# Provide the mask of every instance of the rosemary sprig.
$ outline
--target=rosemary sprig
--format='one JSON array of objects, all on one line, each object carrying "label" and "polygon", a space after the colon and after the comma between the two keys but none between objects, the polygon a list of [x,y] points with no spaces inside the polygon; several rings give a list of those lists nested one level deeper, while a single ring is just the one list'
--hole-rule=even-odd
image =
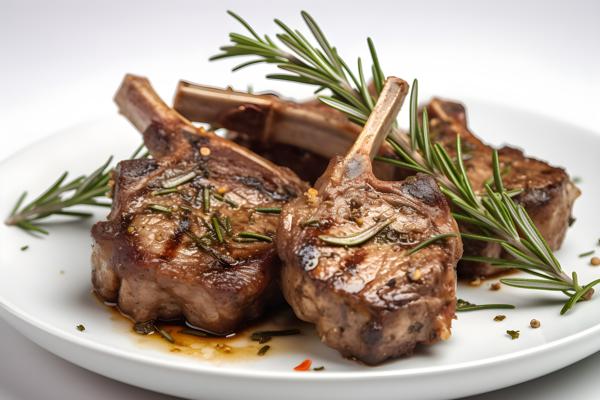
[{"label": "rosemary sprig", "polygon": [[[112,155],[107,161],[89,175],[84,175],[67,182],[68,172],[64,172],[49,188],[27,205],[23,205],[27,192],[22,193],[4,224],[18,227],[27,232],[48,235],[48,231],[40,226],[41,222],[54,215],[59,215],[80,218],[87,218],[93,215],[87,212],[71,210],[72,207],[84,205],[104,207],[110,207],[112,202],[100,201],[101,198],[106,197],[110,190],[109,181],[112,168],[108,167],[112,161]],[[143,144],[133,154],[131,158],[145,157],[147,153],[142,154]]]},{"label": "rosemary sprig", "polygon": [[[379,160],[407,169],[428,174],[435,178],[440,188],[455,207],[454,218],[477,228],[477,233],[462,233],[463,238],[497,243],[511,256],[510,260],[484,257],[464,256],[464,260],[487,262],[502,268],[514,268],[535,276],[536,279],[509,278],[500,280],[507,285],[522,288],[562,291],[568,298],[560,314],[569,310],[577,301],[590,299],[593,294],[593,286],[600,282],[594,281],[587,285],[580,285],[575,271],[570,275],[566,273],[533,223],[524,208],[512,200],[513,195],[503,187],[497,152],[493,153],[493,182],[485,185],[483,194],[475,192],[466,173],[464,165],[460,137],[456,139],[456,160],[438,143],[433,143],[430,138],[427,111],[423,109],[422,122],[418,122],[418,85],[416,79],[412,86],[410,102],[410,128],[407,135],[396,127],[392,129],[387,139],[399,159],[379,158]],[[279,46],[268,36],[259,36],[247,22],[233,12],[228,12],[248,30],[249,35],[234,33],[229,35],[232,44],[220,48],[222,52],[210,60],[244,56],[255,56],[256,58],[236,66],[233,71],[258,63],[275,64],[285,74],[271,74],[266,77],[317,86],[316,93],[328,88],[331,94],[317,96],[322,102],[346,114],[350,120],[363,125],[374,106],[375,98],[369,90],[361,59],[357,61],[358,73],[354,73],[330,43],[312,17],[306,11],[301,14],[318,46],[312,45],[300,31],[292,29],[280,20],[274,22],[283,31],[275,36],[284,46]],[[373,43],[369,37],[367,41],[371,56],[371,76],[375,89],[375,94],[379,94],[385,78]]]}]

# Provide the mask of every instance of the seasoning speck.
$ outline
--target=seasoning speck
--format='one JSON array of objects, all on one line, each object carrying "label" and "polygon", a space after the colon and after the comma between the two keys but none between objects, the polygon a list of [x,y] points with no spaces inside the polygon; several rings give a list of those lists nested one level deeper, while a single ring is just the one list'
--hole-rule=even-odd
[{"label": "seasoning speck", "polygon": [[593,266],[600,266],[600,257],[592,257],[590,261],[590,264]]},{"label": "seasoning speck", "polygon": [[494,317],[494,321],[498,322],[502,321],[507,318],[506,317],[505,315],[497,315]]},{"label": "seasoning speck", "polygon": [[65,271],[63,270],[61,270],[59,271],[60,275],[64,275],[65,273]]},{"label": "seasoning speck", "polygon": [[422,274],[421,270],[417,268],[410,272],[408,276],[411,281],[414,282],[421,280]]},{"label": "seasoning speck", "polygon": [[77,330],[81,332],[84,332],[86,329],[84,325],[80,324],[79,323],[76,327]]},{"label": "seasoning speck", "polygon": [[518,339],[520,335],[520,331],[518,330],[507,330],[506,333],[510,336],[511,340],[513,340]]},{"label": "seasoning speck", "polygon": [[294,368],[295,371],[306,371],[310,370],[312,363],[313,362],[309,359],[306,359],[296,366]]},{"label": "seasoning speck", "polygon": [[490,290],[495,291],[497,291],[501,289],[501,284],[500,282],[496,282],[490,285]]},{"label": "seasoning speck", "polygon": [[317,200],[318,192],[317,190],[313,188],[310,188],[304,193],[307,203],[313,205],[315,204]]},{"label": "seasoning speck", "polygon": [[26,251],[29,247],[28,245],[25,245],[21,247],[20,250],[22,251]]},{"label": "seasoning speck", "polygon": [[540,321],[536,319],[532,319],[530,322],[530,327],[534,329],[536,329],[540,327],[541,325]]},{"label": "seasoning speck", "polygon": [[232,352],[232,348],[230,346],[220,343],[218,344],[216,344],[215,347],[216,349],[225,353],[230,353]]},{"label": "seasoning speck", "polygon": [[211,153],[211,152],[210,148],[206,147],[201,147],[200,150],[200,154],[205,157],[209,156]]},{"label": "seasoning speck", "polygon": [[257,355],[260,356],[264,356],[271,347],[268,345],[264,345],[258,350]]},{"label": "seasoning speck", "polygon": [[323,366],[317,366],[319,367],[314,367],[313,370],[316,371],[321,371],[325,370],[325,367]]},{"label": "seasoning speck", "polygon": [[469,282],[470,287],[471,286],[477,287],[480,286],[482,282],[481,278],[476,278]]}]

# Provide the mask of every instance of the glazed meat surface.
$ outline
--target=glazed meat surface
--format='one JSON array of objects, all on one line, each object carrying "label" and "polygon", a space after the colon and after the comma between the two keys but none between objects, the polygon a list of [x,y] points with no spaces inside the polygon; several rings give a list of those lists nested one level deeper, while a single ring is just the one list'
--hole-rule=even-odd
[{"label": "glazed meat surface", "polygon": [[[445,199],[434,180],[424,175],[418,175],[401,182],[384,182],[373,175],[366,149],[361,148],[356,154],[333,159],[324,175],[318,181],[315,188],[284,206],[277,232],[277,249],[283,262],[282,285],[284,296],[299,318],[314,323],[322,340],[346,356],[357,358],[368,364],[377,364],[387,359],[410,353],[418,343],[430,344],[449,337],[451,324],[455,309],[456,264],[462,252],[458,229]],[[416,246],[440,234],[451,234],[412,253]],[[401,89],[406,90],[406,84],[401,80]]]},{"label": "glazed meat surface", "polygon": [[183,318],[196,327],[219,334],[228,334],[245,322],[261,315],[264,309],[280,299],[278,286],[279,262],[273,242],[278,220],[278,215],[261,212],[261,208],[278,207],[306,190],[305,184],[287,169],[278,167],[242,147],[196,127],[165,105],[156,95],[146,79],[127,75],[115,99],[122,113],[143,133],[144,141],[153,157],[120,162],[114,174],[113,207],[106,221],[97,223],[93,228],[92,279],[95,291],[106,301],[118,303],[120,310],[137,322],[159,319]]}]

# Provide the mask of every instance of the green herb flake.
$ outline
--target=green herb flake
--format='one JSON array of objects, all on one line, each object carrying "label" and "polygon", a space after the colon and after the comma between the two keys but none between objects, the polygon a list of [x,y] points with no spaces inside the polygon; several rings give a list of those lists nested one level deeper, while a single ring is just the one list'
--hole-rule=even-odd
[{"label": "green herb flake", "polygon": [[389,225],[394,222],[395,218],[391,218],[384,221],[375,224],[369,227],[364,230],[354,233],[344,237],[340,237],[329,235],[319,235],[319,239],[329,244],[337,246],[357,246],[362,244],[366,242],[372,238],[378,233],[382,230]]},{"label": "green herb flake", "polygon": [[20,251],[25,251],[29,249],[29,245],[25,245],[21,247],[20,246]]},{"label": "green herb flake", "polygon": [[325,367],[323,366],[317,366],[319,367],[315,367],[314,366],[313,371],[321,371],[325,370]]},{"label": "green herb flake", "polygon": [[506,304],[482,304],[478,305],[462,299],[457,299],[456,312],[462,312],[483,310],[490,309],[514,309],[515,307],[514,305]]},{"label": "green herb flake", "polygon": [[520,334],[520,331],[518,330],[507,330],[506,333],[510,336],[511,340],[515,340],[519,338]]},{"label": "green herb flake", "polygon": [[263,356],[269,351],[271,347],[268,345],[264,345],[258,350],[257,355],[259,356]]},{"label": "green herb flake", "polygon": [[240,238],[250,239],[254,239],[258,241],[268,242],[272,242],[272,238],[268,236],[261,234],[253,232],[243,231],[245,232],[241,232],[236,235]]},{"label": "green herb flake", "polygon": [[151,193],[154,196],[160,196],[172,193],[174,193],[178,192],[178,189],[176,188],[168,188],[166,189],[162,189],[156,190]]},{"label": "green herb flake", "polygon": [[168,189],[177,187],[178,186],[188,182],[193,179],[196,175],[195,171],[190,171],[190,172],[170,178],[164,180],[161,185],[164,189]]},{"label": "green herb flake", "polygon": [[160,213],[171,214],[172,212],[171,208],[163,206],[159,204],[152,204],[147,207],[152,211],[158,212]]},{"label": "green herb flake", "polygon": [[504,321],[502,320],[506,319],[506,316],[505,315],[496,315],[493,320],[497,322]]},{"label": "green herb flake", "polygon": [[80,332],[84,332],[86,329],[84,325],[80,324],[79,323],[76,327],[76,329]]},{"label": "green herb flake", "polygon": [[268,214],[280,214],[282,209],[280,208],[282,207],[256,207],[255,210],[256,212]]},{"label": "green herb flake", "polygon": [[595,250],[592,250],[585,252],[578,255],[579,258],[583,258],[594,254],[595,252]]},{"label": "green herb flake", "polygon": [[206,213],[210,212],[211,205],[210,202],[211,192],[210,188],[206,187],[204,187],[203,190],[203,211]]},{"label": "green herb flake", "polygon": [[170,343],[175,343],[175,341],[173,337],[165,330],[161,328],[157,327],[157,330],[160,336],[166,340]]}]

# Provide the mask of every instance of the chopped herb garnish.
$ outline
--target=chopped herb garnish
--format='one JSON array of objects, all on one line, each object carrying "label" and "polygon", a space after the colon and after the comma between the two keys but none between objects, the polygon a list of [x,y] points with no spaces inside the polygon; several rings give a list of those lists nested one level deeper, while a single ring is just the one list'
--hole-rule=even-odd
[{"label": "chopped herb garnish", "polygon": [[25,245],[21,247],[20,250],[20,251],[24,251],[28,250],[29,246],[30,245]]},{"label": "chopped herb garnish", "polygon": [[157,330],[161,337],[162,337],[166,340],[171,343],[175,343],[175,341],[173,337],[166,331],[163,329],[159,327],[157,327]]},{"label": "chopped herb garnish", "polygon": [[576,176],[572,178],[572,182],[576,184],[578,184],[582,182],[582,178],[580,177]]},{"label": "chopped herb garnish", "polygon": [[366,229],[350,235],[343,237],[339,237],[328,235],[320,235],[319,238],[323,241],[330,244],[340,246],[356,246],[364,243],[374,237],[376,234],[396,220],[393,217],[384,221],[377,223]]},{"label": "chopped herb garnish", "polygon": [[220,243],[224,242],[223,234],[221,230],[221,225],[218,218],[214,215],[211,219],[213,229],[216,235],[217,239]]},{"label": "chopped herb garnish", "polygon": [[258,350],[257,355],[260,356],[264,356],[271,347],[268,345],[264,345]]},{"label": "chopped herb garnish", "polygon": [[187,182],[193,179],[196,175],[195,171],[190,171],[190,172],[170,178],[163,181],[161,185],[164,189],[174,188]]},{"label": "chopped herb garnish", "polygon": [[497,322],[504,321],[502,320],[506,319],[506,316],[505,315],[496,315],[493,320]]},{"label": "chopped herb garnish", "polygon": [[300,227],[304,228],[309,226],[312,227],[317,227],[320,225],[320,221],[315,219],[309,219],[311,220],[304,221],[300,223]]},{"label": "chopped herb garnish", "polygon": [[272,242],[272,238],[268,236],[261,234],[253,232],[243,231],[245,232],[241,232],[236,235],[240,238],[247,238],[265,242]]},{"label": "chopped herb garnish", "polygon": [[585,257],[589,256],[595,253],[595,250],[591,250],[586,252],[585,252],[578,255],[578,257],[582,258]]},{"label": "chopped herb garnish", "polygon": [[213,193],[212,196],[219,201],[223,202],[235,208],[238,207],[238,204],[232,200],[227,198],[224,196],[217,193]]},{"label": "chopped herb garnish", "polygon": [[233,232],[232,231],[231,220],[229,216],[228,216],[224,218],[223,222],[223,226],[228,236],[231,236]]},{"label": "chopped herb garnish", "polygon": [[153,320],[148,321],[135,323],[133,328],[136,333],[139,334],[144,335],[148,335],[153,333],[156,332],[156,326]]},{"label": "chopped herb garnish", "polygon": [[226,254],[221,253],[213,248],[202,238],[197,237],[192,233],[188,231],[186,235],[191,238],[198,248],[216,259],[222,264],[228,266],[234,265],[237,262],[234,258]]},{"label": "chopped herb garnish", "polygon": [[474,304],[462,299],[457,299],[457,303],[456,310],[458,312],[462,312],[482,310],[489,309],[514,309],[515,307],[514,305],[506,304],[482,304],[480,305]]},{"label": "chopped herb garnish", "polygon": [[314,366],[313,371],[321,371],[325,370],[325,367],[323,366],[317,366],[319,367],[315,367]]},{"label": "chopped herb garnish", "polygon": [[518,339],[520,335],[520,331],[518,330],[507,330],[506,333],[511,337],[511,341],[512,340]]},{"label": "chopped herb garnish", "polygon": [[254,209],[256,212],[270,214],[280,214],[282,209],[280,208],[282,207],[258,207]]},{"label": "chopped herb garnish", "polygon": [[203,209],[206,213],[210,212],[210,206],[211,208],[210,201],[210,188],[206,187],[204,187],[203,190]]},{"label": "chopped herb garnish", "polygon": [[152,204],[148,206],[148,210],[149,209],[153,211],[169,214],[173,212],[172,211],[171,208],[167,207],[157,204]]},{"label": "chopped herb garnish", "polygon": [[274,337],[297,335],[301,333],[299,329],[286,329],[284,330],[262,331],[254,332],[251,336],[251,340],[256,341],[260,343],[265,343],[269,341]]},{"label": "chopped herb garnish", "polygon": [[445,234],[440,234],[432,237],[420,243],[416,246],[408,251],[409,256],[410,255],[432,244],[433,243],[446,238],[450,237],[454,237],[457,235],[454,233],[447,233]]},{"label": "chopped herb garnish", "polygon": [[162,189],[156,190],[151,193],[153,196],[157,196],[164,195],[172,193],[178,192],[178,189],[176,188],[168,188],[166,189]]},{"label": "chopped herb garnish", "polygon": [[81,332],[84,332],[86,329],[84,325],[80,324],[79,323],[76,327],[77,330]]}]

